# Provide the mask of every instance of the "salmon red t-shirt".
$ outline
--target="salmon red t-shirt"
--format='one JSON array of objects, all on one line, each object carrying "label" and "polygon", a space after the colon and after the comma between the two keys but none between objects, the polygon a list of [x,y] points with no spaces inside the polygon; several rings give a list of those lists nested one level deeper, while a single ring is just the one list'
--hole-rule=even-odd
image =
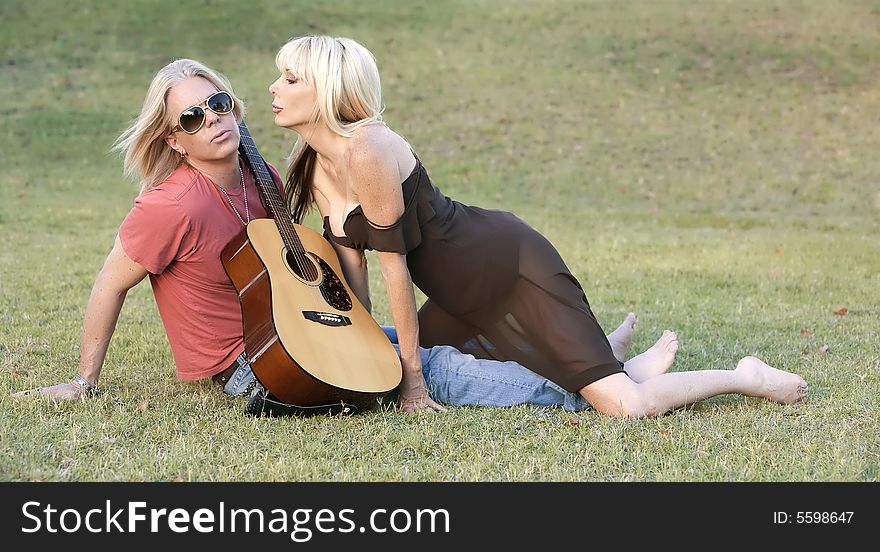
[{"label": "salmon red t-shirt", "polygon": [[[194,380],[211,376],[228,367],[244,349],[242,318],[237,292],[226,273],[220,258],[223,248],[245,228],[229,201],[246,221],[245,190],[251,220],[270,216],[264,207],[253,175],[240,160],[244,172],[244,187],[227,191],[229,198],[204,174],[184,164],[158,185],[141,194],[119,228],[119,237],[125,253],[148,271],[153,292],[172,352],[178,377],[185,380]],[[270,170],[279,190],[283,190],[277,170],[270,165]]]}]

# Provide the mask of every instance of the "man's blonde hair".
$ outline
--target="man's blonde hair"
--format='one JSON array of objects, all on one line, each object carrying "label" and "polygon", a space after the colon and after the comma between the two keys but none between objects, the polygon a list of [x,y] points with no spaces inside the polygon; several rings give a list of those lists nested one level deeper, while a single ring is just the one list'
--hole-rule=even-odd
[{"label": "man's blonde hair", "polygon": [[140,184],[140,193],[145,192],[167,178],[183,161],[180,155],[169,146],[164,139],[171,131],[176,122],[171,119],[178,114],[167,114],[167,100],[170,90],[178,84],[194,77],[201,77],[213,84],[219,90],[225,90],[233,97],[235,105],[233,112],[237,121],[241,121],[245,112],[245,104],[236,97],[228,80],[221,74],[194,60],[188,59],[178,59],[161,68],[152,80],[139,115],[114,143],[113,150],[124,154],[124,173]]}]

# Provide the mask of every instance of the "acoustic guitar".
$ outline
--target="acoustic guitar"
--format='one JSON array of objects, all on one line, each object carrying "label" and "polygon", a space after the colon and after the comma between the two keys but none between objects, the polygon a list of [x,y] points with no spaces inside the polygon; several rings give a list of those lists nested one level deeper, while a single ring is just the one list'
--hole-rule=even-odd
[{"label": "acoustic guitar", "polygon": [[321,235],[305,226],[293,223],[285,202],[243,122],[239,126],[241,137],[239,149],[253,171],[271,217],[252,220],[222,251],[221,260],[238,294],[242,310],[245,350],[257,379],[273,397],[292,406],[295,413],[307,415],[321,413],[350,413],[369,409],[380,403],[383,397],[399,385],[402,375],[400,360],[393,346],[380,327],[356,297],[346,282],[335,250]]}]

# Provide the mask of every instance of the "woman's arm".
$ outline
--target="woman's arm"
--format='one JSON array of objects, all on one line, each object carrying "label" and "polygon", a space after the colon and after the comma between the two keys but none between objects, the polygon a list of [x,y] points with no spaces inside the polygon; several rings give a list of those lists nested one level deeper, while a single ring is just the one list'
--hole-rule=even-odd
[{"label": "woman's arm", "polygon": [[[147,274],[147,270],[129,258],[122,248],[118,235],[115,243],[93,285],[86,307],[80,345],[80,361],[78,375],[93,385],[97,384],[105,356],[128,290],[144,279]],[[85,398],[86,394],[82,386],[74,381],[40,389],[41,393],[56,399],[67,400]],[[27,394],[23,392],[15,395]]]},{"label": "woman's arm", "polygon": [[417,310],[411,277],[406,262],[405,255],[389,252],[379,252],[378,257],[394,324],[397,330],[403,376],[399,391],[399,402],[405,413],[423,410],[443,410],[443,407],[433,401],[429,396],[422,369],[419,347]]},{"label": "woman's arm", "polygon": [[372,313],[372,308],[369,289],[369,280],[367,262],[365,255],[363,251],[345,247],[336,243],[331,241],[339,259],[345,279],[358,299],[368,312]]},{"label": "woman's arm", "polygon": [[[413,285],[404,254],[392,252],[377,252],[393,320],[397,330],[403,375],[399,391],[399,404],[405,412],[445,409],[430,398],[423,374],[419,349],[417,310]],[[368,138],[353,140],[348,161],[348,167],[350,182],[367,220],[379,225],[393,225],[405,211],[398,160],[394,153],[394,148],[385,144],[373,142]]]}]

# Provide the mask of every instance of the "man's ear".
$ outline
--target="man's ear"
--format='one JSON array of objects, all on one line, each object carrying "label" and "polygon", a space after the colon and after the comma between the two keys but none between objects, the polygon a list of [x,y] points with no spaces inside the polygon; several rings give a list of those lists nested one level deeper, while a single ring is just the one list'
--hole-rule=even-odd
[{"label": "man's ear", "polygon": [[172,134],[164,137],[164,141],[173,149],[178,152],[181,156],[186,156],[186,152],[182,145],[177,141],[176,137]]}]

